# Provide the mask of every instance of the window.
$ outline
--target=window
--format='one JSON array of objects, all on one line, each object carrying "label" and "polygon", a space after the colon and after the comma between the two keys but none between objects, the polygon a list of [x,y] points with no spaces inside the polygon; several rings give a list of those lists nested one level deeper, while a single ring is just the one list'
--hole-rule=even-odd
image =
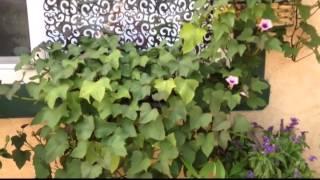
[{"label": "window", "polygon": [[24,52],[28,52],[30,48],[29,41],[28,26],[26,2],[19,0],[2,0],[0,7],[0,38],[2,42],[0,45],[0,52],[1,56],[10,56],[19,55]]},{"label": "window", "polygon": [[0,45],[0,56],[18,56],[25,52],[29,52],[31,48],[35,47],[37,44],[46,39],[44,29],[44,20],[42,6],[44,0],[1,0],[0,9],[0,38],[2,43]]},{"label": "window", "polygon": [[19,61],[19,56],[23,53],[30,52],[30,50],[46,39],[45,32],[45,28],[43,13],[43,6],[44,0],[1,0],[0,5],[0,62],[0,81],[3,83],[10,83],[17,79],[21,78],[21,74],[15,73],[14,68],[15,64]]}]

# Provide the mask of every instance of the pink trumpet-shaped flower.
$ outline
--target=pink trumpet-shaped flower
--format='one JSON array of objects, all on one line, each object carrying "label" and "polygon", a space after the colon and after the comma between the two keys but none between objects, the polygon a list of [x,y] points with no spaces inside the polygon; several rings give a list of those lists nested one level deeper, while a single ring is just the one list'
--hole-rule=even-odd
[{"label": "pink trumpet-shaped flower", "polygon": [[239,84],[239,78],[236,76],[229,76],[226,78],[226,82],[228,83],[230,89],[232,89],[234,86]]},{"label": "pink trumpet-shaped flower", "polygon": [[262,19],[260,22],[259,27],[261,30],[262,31],[266,31],[272,28],[273,26],[272,21],[269,19]]}]

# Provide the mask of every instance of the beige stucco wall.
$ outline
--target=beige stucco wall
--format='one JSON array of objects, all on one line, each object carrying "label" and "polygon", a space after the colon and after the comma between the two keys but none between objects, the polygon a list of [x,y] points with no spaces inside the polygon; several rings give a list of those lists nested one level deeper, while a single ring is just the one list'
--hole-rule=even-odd
[{"label": "beige stucco wall", "polygon": [[[272,52],[266,55],[266,69],[265,76],[271,85],[271,93],[269,105],[263,111],[252,111],[243,113],[252,121],[261,123],[264,127],[268,127],[274,125],[279,127],[280,119],[284,119],[288,124],[290,117],[296,117],[300,119],[300,123],[299,128],[303,131],[308,131],[307,138],[307,143],[311,146],[305,153],[305,157],[307,158],[311,155],[316,155],[319,160],[309,164],[317,173],[317,177],[320,177],[320,95],[319,87],[320,81],[320,65],[314,56],[310,56],[298,62],[293,62],[286,58],[280,53]],[[318,32],[320,32],[320,12],[317,12],[308,22],[315,26]],[[300,55],[301,58],[308,54],[312,51],[304,48]],[[313,4],[317,0],[304,0],[304,3],[309,4]]]},{"label": "beige stucco wall", "polygon": [[[288,122],[290,117],[298,117],[301,121],[300,128],[309,132],[307,135],[307,140],[311,148],[304,153],[307,158],[310,154],[318,156],[319,160],[310,164],[312,168],[318,172],[317,177],[320,177],[320,123],[320,92],[319,88],[320,80],[320,65],[313,56],[311,56],[299,62],[295,63],[285,58],[279,53],[275,52],[267,53],[266,68],[266,78],[271,84],[271,92],[270,103],[263,111],[240,112],[247,116],[252,121],[258,122],[267,127],[273,125],[278,125],[282,117]],[[31,163],[27,163],[27,166],[21,170],[18,170],[12,161],[3,161],[3,167],[0,171],[0,178],[10,177],[21,178],[30,178],[34,177],[34,171],[32,168]],[[10,119],[0,120],[0,148],[3,144],[5,135],[9,134],[13,134],[19,129],[20,125],[24,124],[30,121],[30,118],[24,118],[22,119]],[[316,13],[310,21],[317,29],[320,33],[320,13]],[[315,0],[305,0],[306,3],[310,3],[315,2]],[[301,55],[309,53],[306,49]],[[33,129],[27,128],[28,133]]]}]

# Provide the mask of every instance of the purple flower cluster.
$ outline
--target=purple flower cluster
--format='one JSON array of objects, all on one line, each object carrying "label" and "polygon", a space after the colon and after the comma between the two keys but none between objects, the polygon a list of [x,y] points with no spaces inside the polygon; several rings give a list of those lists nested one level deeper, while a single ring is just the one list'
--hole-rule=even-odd
[{"label": "purple flower cluster", "polygon": [[[284,125],[284,121],[285,120],[281,119],[280,128],[280,132],[285,132],[290,133],[291,137],[290,138],[293,143],[298,144],[303,143],[305,139],[305,134],[308,132],[304,131],[300,133],[302,134],[298,135],[296,135],[293,131],[299,124],[299,119],[294,117],[293,117],[289,120],[292,122],[286,126]],[[262,148],[265,154],[269,154],[277,151],[277,147],[276,145],[271,143],[270,137],[268,137],[267,135],[263,137],[263,141]],[[254,128],[258,128],[265,129],[258,124],[259,123],[254,122],[252,124]],[[274,129],[274,126],[270,126],[267,130],[267,132],[272,133]],[[259,145],[253,145],[253,149],[258,150],[261,148]]]},{"label": "purple flower cluster", "polygon": [[265,136],[263,138],[263,142],[262,146],[265,154],[269,154],[274,152],[276,151],[276,147],[275,144],[271,144],[271,141],[269,137]]}]

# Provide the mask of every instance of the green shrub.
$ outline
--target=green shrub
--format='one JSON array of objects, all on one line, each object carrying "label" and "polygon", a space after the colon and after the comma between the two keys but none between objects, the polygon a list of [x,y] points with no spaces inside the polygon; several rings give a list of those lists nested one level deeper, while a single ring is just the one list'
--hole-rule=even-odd
[{"label": "green shrub", "polygon": [[[201,177],[207,177],[211,172],[212,168],[216,167],[216,176],[225,177],[223,165],[214,152],[215,147],[226,148],[230,139],[230,133],[234,131],[243,131],[243,127],[248,129],[248,122],[241,120],[241,124],[234,124],[228,113],[241,103],[240,85],[236,84],[231,88],[224,78],[233,73],[220,63],[211,63],[202,61],[196,53],[183,54],[180,50],[180,46],[168,48],[160,46],[146,51],[139,51],[131,44],[119,45],[117,36],[105,36],[100,39],[83,38],[78,46],[70,44],[66,49],[55,43],[47,48],[49,59],[33,61],[30,57],[21,62],[36,67],[38,75],[32,78],[36,81],[25,85],[32,99],[46,104],[33,120],[31,124],[46,124],[35,134],[40,144],[32,148],[35,153],[34,161],[37,177],[45,177],[50,176],[53,170],[48,165],[58,159],[64,168],[53,171],[54,177],[113,177],[121,175],[127,177],[177,177],[184,166],[188,176]],[[264,82],[247,74],[248,79],[243,78],[243,86],[245,81],[261,85],[248,92],[260,91],[269,86]],[[17,162],[26,157],[29,151],[21,151],[24,155],[13,159]],[[14,137],[23,143],[25,134],[21,133]],[[247,71],[232,71],[234,72],[250,74],[249,67]],[[20,152],[20,144],[13,143]]]}]

